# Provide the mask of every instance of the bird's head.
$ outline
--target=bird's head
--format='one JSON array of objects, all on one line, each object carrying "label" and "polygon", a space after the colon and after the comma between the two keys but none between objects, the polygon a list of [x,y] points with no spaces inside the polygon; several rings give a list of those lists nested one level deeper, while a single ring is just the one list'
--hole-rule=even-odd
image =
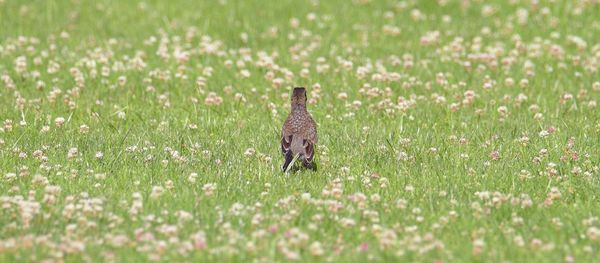
[{"label": "bird's head", "polygon": [[295,89],[294,87],[293,93],[291,99],[292,106],[305,106],[307,101],[306,90],[304,87],[296,87]]}]

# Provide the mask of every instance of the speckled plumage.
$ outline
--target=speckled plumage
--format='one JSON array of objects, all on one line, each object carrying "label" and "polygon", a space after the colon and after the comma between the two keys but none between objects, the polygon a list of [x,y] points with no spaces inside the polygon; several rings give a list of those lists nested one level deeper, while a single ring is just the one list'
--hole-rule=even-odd
[{"label": "speckled plumage", "polygon": [[283,126],[281,136],[281,145],[282,153],[285,157],[285,162],[283,166],[283,170],[286,171],[294,156],[298,155],[298,157],[303,163],[304,167],[313,168],[312,161],[314,157],[314,149],[318,140],[316,124],[306,109],[306,90],[303,88],[295,88],[292,95],[291,104],[291,111],[286,120]]}]

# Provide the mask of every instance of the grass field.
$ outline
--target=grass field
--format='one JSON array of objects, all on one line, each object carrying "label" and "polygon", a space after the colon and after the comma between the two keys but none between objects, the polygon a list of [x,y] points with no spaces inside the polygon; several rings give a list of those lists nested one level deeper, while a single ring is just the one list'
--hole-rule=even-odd
[{"label": "grass field", "polygon": [[[323,0],[241,1],[176,1],[0,0],[0,262],[99,262],[277,262],[295,260],[306,262],[592,262],[600,260],[600,111],[600,2],[592,0],[428,1]],[[304,86],[308,89],[309,111],[318,124],[317,171],[281,172],[280,129],[289,111],[290,92],[293,86]]]}]

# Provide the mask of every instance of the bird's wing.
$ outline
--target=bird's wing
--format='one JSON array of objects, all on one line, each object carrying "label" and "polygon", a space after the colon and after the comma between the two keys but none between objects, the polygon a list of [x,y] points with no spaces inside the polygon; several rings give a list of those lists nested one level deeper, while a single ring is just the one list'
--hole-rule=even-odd
[{"label": "bird's wing", "polygon": [[310,125],[306,128],[306,134],[305,138],[313,144],[317,144],[318,138],[317,133],[317,129],[316,124],[312,118],[311,117],[309,121]]},{"label": "bird's wing", "polygon": [[295,158],[294,156],[293,156],[291,151],[287,151],[284,155],[285,157],[285,161],[282,167],[283,172],[286,173],[289,169],[291,164],[292,166]]},{"label": "bird's wing", "polygon": [[306,162],[310,163],[311,162],[312,162],[314,155],[314,143],[313,143],[308,140],[304,140],[304,155]]},{"label": "bird's wing", "polygon": [[287,136],[283,135],[282,136],[281,142],[281,146],[282,154],[285,155],[289,150],[290,152],[290,148],[292,139],[292,135]]},{"label": "bird's wing", "polygon": [[305,129],[304,138],[304,143],[303,143],[306,161],[309,163],[312,162],[314,155],[314,150],[316,143],[317,145],[318,138],[317,133],[316,124],[313,119],[309,116],[309,119],[308,124]]},{"label": "bird's wing", "polygon": [[288,123],[287,119],[282,129],[281,138],[281,146],[282,154],[285,156],[288,151],[289,153],[292,140],[292,134],[286,128]]}]

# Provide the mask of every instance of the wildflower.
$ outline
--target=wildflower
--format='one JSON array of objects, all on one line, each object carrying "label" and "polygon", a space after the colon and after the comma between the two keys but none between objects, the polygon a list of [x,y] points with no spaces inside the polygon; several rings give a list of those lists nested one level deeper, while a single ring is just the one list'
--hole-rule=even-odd
[{"label": "wildflower", "polygon": [[256,152],[254,148],[247,148],[245,152],[244,151],[244,156],[248,157],[246,158],[253,156],[255,153]]},{"label": "wildflower", "polygon": [[58,127],[64,126],[62,125],[65,123],[65,119],[62,117],[59,117],[55,118],[55,125]]},{"label": "wildflower", "polygon": [[520,87],[523,88],[527,88],[529,86],[529,82],[528,79],[521,79],[519,83]]},{"label": "wildflower", "polygon": [[241,76],[245,78],[249,78],[251,75],[250,71],[249,71],[245,69],[244,69],[240,71]]},{"label": "wildflower", "polygon": [[495,150],[491,152],[490,155],[491,159],[495,161],[499,160],[500,159],[500,155],[498,151],[496,150]]},{"label": "wildflower", "polygon": [[118,78],[118,82],[121,87],[125,86],[125,85],[127,82],[127,77],[125,76],[119,76]]},{"label": "wildflower", "polygon": [[407,206],[407,201],[404,199],[398,199],[396,202],[396,207],[400,209],[405,209]]},{"label": "wildflower", "polygon": [[196,182],[198,175],[197,173],[191,173],[188,177],[187,179],[189,183],[190,183],[194,184]]},{"label": "wildflower", "polygon": [[8,182],[13,182],[17,177],[18,176],[14,173],[9,173],[5,174],[5,180]]},{"label": "wildflower", "polygon": [[591,240],[596,241],[600,241],[600,228],[592,226],[593,227],[589,227],[586,231],[586,236]]},{"label": "wildflower", "polygon": [[191,238],[193,240],[194,248],[197,250],[202,250],[207,248],[206,237],[205,233],[203,231],[199,231],[192,235]]},{"label": "wildflower", "polygon": [[209,197],[213,195],[217,188],[216,184],[212,183],[207,183],[209,184],[205,184],[202,188],[203,191],[205,196]]},{"label": "wildflower", "polygon": [[379,194],[376,193],[372,195],[371,196],[370,198],[372,202],[377,203],[381,201],[381,198]]},{"label": "wildflower", "polygon": [[85,134],[89,132],[89,126],[88,126],[84,124],[80,126],[79,131],[81,134]]},{"label": "wildflower", "polygon": [[78,158],[79,152],[77,148],[70,148],[67,155],[67,158],[71,160],[71,159],[75,159],[77,156]]},{"label": "wildflower", "polygon": [[369,246],[368,243],[364,242],[365,243],[361,243],[358,248],[358,249],[360,252],[364,252],[368,251]]},{"label": "wildflower", "polygon": [[174,188],[174,184],[172,180],[168,180],[165,182],[165,186],[167,190],[173,190]]},{"label": "wildflower", "polygon": [[160,186],[153,186],[152,189],[150,196],[152,199],[156,199],[160,198],[160,197],[164,192],[164,188]]},{"label": "wildflower", "polygon": [[483,239],[477,239],[473,241],[473,253],[474,255],[478,255],[481,254],[485,246],[485,243]]},{"label": "wildflower", "polygon": [[499,114],[503,117],[504,117],[508,114],[508,110],[506,106],[500,106],[497,110]]},{"label": "wildflower", "polygon": [[321,243],[317,241],[315,241],[309,246],[309,250],[311,254],[311,255],[316,256],[320,256],[324,254],[324,250]]},{"label": "wildflower", "polygon": [[209,92],[209,93],[205,100],[205,104],[209,106],[217,106],[221,104],[222,104],[223,100],[221,97],[217,96],[217,94],[213,92]]}]

